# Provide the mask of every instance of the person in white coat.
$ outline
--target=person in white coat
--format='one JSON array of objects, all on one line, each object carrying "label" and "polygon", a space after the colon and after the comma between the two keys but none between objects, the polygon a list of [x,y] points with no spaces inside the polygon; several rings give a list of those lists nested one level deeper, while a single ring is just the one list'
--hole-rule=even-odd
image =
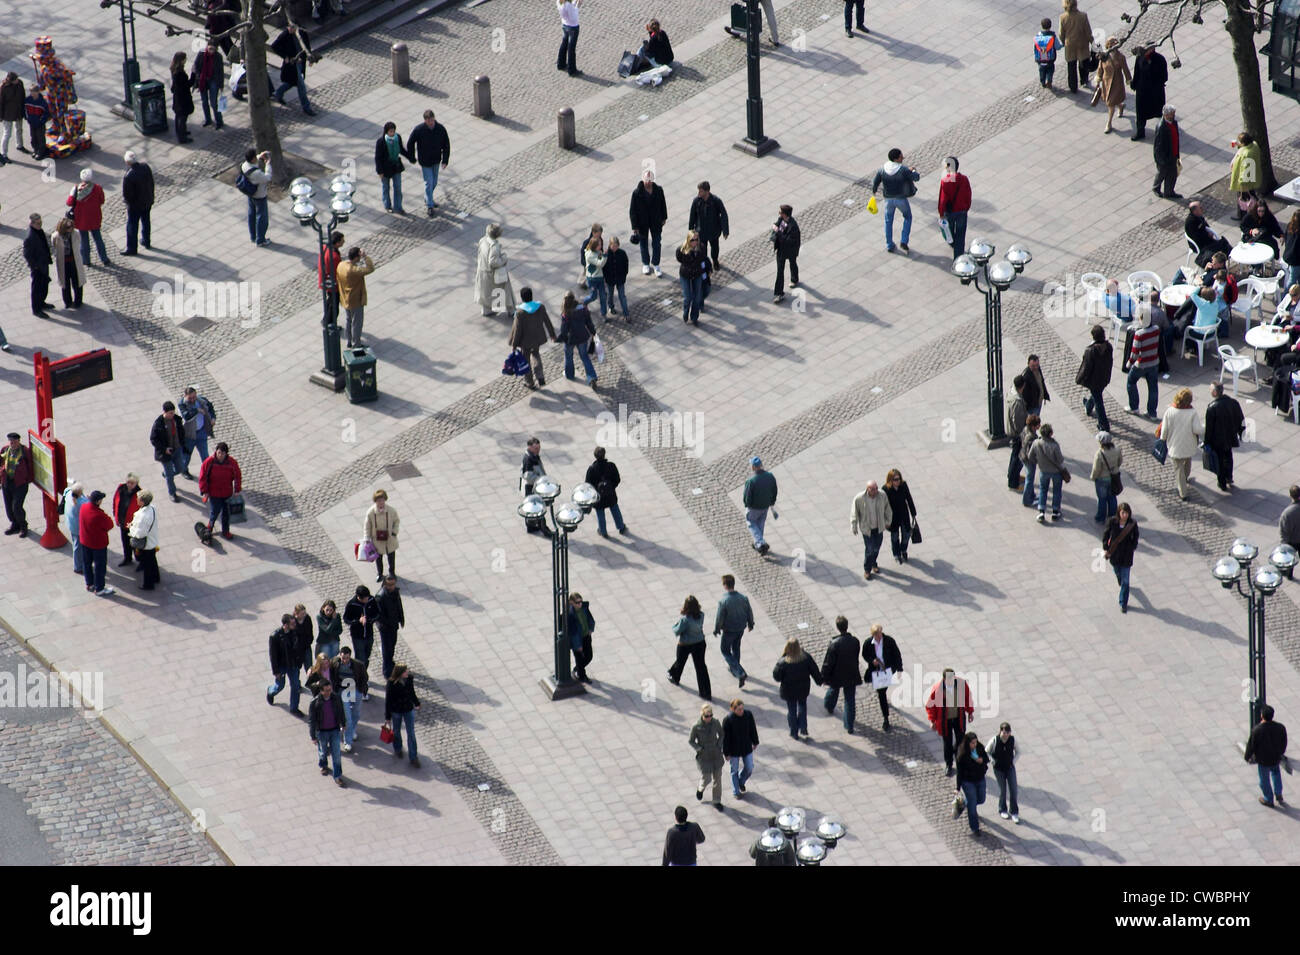
[{"label": "person in white coat", "polygon": [[86,279],[86,269],[72,220],[65,218],[60,219],[51,241],[51,249],[55,264],[58,282],[65,308],[78,308],[82,307],[83,289]]},{"label": "person in white coat", "polygon": [[[140,505],[135,514],[128,530],[143,576],[139,589],[151,591],[160,580],[157,556],[159,545],[156,511],[152,503],[154,494],[147,490],[141,490],[136,497]],[[142,538],[144,546],[135,546]]]},{"label": "person in white coat", "polygon": [[1191,458],[1196,455],[1203,432],[1202,418],[1192,409],[1192,391],[1183,387],[1175,394],[1172,405],[1167,408],[1156,435],[1164,440],[1168,448],[1168,455],[1174,466],[1178,495],[1183,500],[1187,500]]},{"label": "person in white coat", "polygon": [[516,305],[507,269],[508,261],[499,241],[502,230],[500,224],[489,224],[478,244],[475,284],[475,301],[480,305],[483,316],[490,316],[499,311],[512,316]]}]

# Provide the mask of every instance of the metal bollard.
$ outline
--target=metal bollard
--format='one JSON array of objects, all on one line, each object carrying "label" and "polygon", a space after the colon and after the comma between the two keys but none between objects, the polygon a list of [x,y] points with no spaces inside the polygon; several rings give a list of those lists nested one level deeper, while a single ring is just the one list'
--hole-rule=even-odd
[{"label": "metal bollard", "polygon": [[401,41],[392,45],[391,50],[392,72],[392,82],[399,86],[410,86],[409,52],[407,45]]},{"label": "metal bollard", "polygon": [[474,79],[472,113],[476,117],[486,119],[490,118],[494,115],[491,105],[490,81],[488,76],[482,74]]},{"label": "metal bollard", "polygon": [[572,108],[566,107],[558,111],[557,120],[558,146],[562,149],[573,149],[576,144],[576,137],[574,112]]}]

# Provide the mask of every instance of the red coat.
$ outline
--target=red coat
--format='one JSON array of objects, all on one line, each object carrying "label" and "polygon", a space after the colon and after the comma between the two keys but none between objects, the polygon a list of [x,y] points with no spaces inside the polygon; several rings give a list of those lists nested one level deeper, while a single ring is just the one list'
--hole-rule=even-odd
[{"label": "red coat", "polygon": [[128,526],[140,506],[138,498],[139,487],[135,494],[130,494],[125,504],[126,510],[124,516],[122,509],[126,485],[124,483],[119,485],[114,494],[112,505],[112,514],[118,518],[118,523],[122,526]]},{"label": "red coat", "polygon": [[334,281],[335,294],[338,290],[337,277],[337,270],[341,260],[341,253],[339,249],[329,245],[323,256],[318,256],[318,289],[323,289],[325,276],[324,267],[329,267],[329,273]]},{"label": "red coat", "polygon": [[109,542],[109,532],[115,525],[113,519],[96,504],[87,500],[78,513],[78,528],[80,542],[85,549],[107,549]]},{"label": "red coat", "polygon": [[[14,487],[20,487],[30,483],[34,472],[30,450],[27,446],[21,446],[22,453],[14,472],[13,483]],[[0,485],[8,482],[7,468],[0,459]],[[0,450],[0,454],[8,453],[8,445],[4,445]]]},{"label": "red coat", "polygon": [[88,231],[100,229],[102,222],[102,209],[105,199],[104,191],[99,184],[95,182],[88,196],[80,200],[74,200],[76,189],[70,194],[66,202],[67,206],[74,206],[74,227],[80,231]]},{"label": "red coat", "polygon": [[968,211],[971,205],[971,188],[969,178],[958,172],[953,180],[941,180],[939,189],[938,206],[938,212],[941,217],[951,212],[963,212]]},{"label": "red coat", "polygon": [[[926,714],[935,732],[942,734],[944,730],[944,686],[942,678],[928,692],[925,704]],[[959,705],[959,709],[964,711],[961,721],[963,725],[974,715],[973,697],[968,682],[960,678],[956,678],[956,695],[954,699],[946,701],[949,705],[953,705],[957,699],[962,699],[964,690],[964,702]]]},{"label": "red coat", "polygon": [[234,494],[240,492],[242,487],[242,477],[238,463],[233,457],[227,454],[225,462],[218,462],[214,455],[205,460],[201,466],[199,478],[199,490],[202,495],[218,499],[228,498]]}]

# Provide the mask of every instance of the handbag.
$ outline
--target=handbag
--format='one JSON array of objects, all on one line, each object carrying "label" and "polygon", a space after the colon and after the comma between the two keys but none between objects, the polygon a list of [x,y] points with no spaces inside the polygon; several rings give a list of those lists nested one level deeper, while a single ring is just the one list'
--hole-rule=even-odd
[{"label": "handbag", "polygon": [[1203,469],[1217,474],[1219,467],[1219,460],[1218,453],[1208,445],[1202,445],[1203,454],[1202,458]]},{"label": "handbag", "polygon": [[1117,497],[1123,492],[1124,488],[1120,472],[1116,471],[1110,475],[1110,495]]},{"label": "handbag", "polygon": [[630,51],[625,50],[622,55],[617,68],[618,75],[623,78],[627,78],[635,72],[638,58],[637,54]]},{"label": "handbag", "polygon": [[1062,467],[1061,472],[1062,479],[1063,483],[1068,484],[1071,479],[1071,474],[1066,467]]},{"label": "handbag", "polygon": [[230,498],[228,504],[231,523],[243,523],[247,521],[247,517],[245,511],[245,502],[242,493],[235,493]]},{"label": "handbag", "polygon": [[381,741],[386,744],[391,744],[394,739],[394,734],[389,723],[385,722],[381,727],[379,737]]},{"label": "handbag", "polygon": [[1162,438],[1157,438],[1152,448],[1151,453],[1159,463],[1163,464],[1166,462],[1168,454],[1168,447],[1166,441]]},{"label": "handbag", "polygon": [[922,543],[922,535],[917,522],[913,519],[911,531],[910,542],[913,544],[918,544]]},{"label": "handbag", "polygon": [[503,364],[501,373],[504,375],[517,376],[522,376],[528,374],[529,368],[527,356],[518,350],[513,350],[507,356]]},{"label": "handbag", "polygon": [[493,284],[499,286],[508,284],[509,280],[507,268],[503,267],[494,268],[492,272],[492,280]]}]

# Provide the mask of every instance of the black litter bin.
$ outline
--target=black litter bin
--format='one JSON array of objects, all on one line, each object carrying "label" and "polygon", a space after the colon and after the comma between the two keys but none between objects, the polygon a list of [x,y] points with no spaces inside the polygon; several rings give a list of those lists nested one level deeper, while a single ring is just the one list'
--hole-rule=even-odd
[{"label": "black litter bin", "polygon": [[343,349],[346,392],[351,403],[358,403],[377,399],[376,358],[369,347]]},{"label": "black litter bin", "polygon": [[163,84],[156,80],[147,80],[132,84],[132,104],[135,126],[141,133],[150,134],[165,132],[168,128],[165,92]]}]

